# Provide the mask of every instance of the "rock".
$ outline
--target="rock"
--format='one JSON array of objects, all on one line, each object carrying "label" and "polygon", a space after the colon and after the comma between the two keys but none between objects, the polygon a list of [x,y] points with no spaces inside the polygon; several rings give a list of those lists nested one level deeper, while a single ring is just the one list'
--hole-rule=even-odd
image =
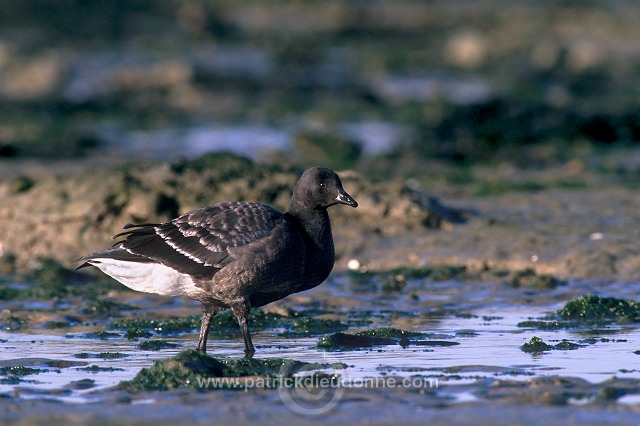
[{"label": "rock", "polygon": [[[264,165],[231,154],[213,153],[192,161],[99,168],[75,175],[32,178],[24,178],[17,191],[15,181],[0,181],[0,256],[14,252],[16,269],[30,269],[35,258],[51,257],[69,266],[81,255],[100,248],[127,223],[161,222],[171,219],[181,213],[221,201],[242,200],[264,202],[282,210],[286,209],[290,198],[290,192],[301,172],[287,165]],[[342,237],[354,241],[372,232],[381,231],[388,233],[459,223],[458,213],[425,196],[402,190],[402,186],[396,182],[370,183],[353,173],[342,172],[343,180],[363,207],[352,212],[343,212],[332,220],[333,227],[340,228],[349,223],[349,234]],[[354,250],[354,244],[350,244],[346,250]]]},{"label": "rock", "polygon": [[616,275],[617,271],[616,262],[616,256],[606,251],[591,249],[584,249],[586,250],[576,251],[569,254],[565,257],[566,272],[570,275],[588,278],[592,278]]},{"label": "rock", "polygon": [[533,336],[530,341],[522,345],[520,349],[525,352],[537,354],[535,353],[541,353],[553,349],[553,346],[547,344],[540,338]]}]

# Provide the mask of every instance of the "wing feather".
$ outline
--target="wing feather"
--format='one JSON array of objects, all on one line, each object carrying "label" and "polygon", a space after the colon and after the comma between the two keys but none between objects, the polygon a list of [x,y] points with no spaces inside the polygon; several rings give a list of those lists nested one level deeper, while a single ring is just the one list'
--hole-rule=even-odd
[{"label": "wing feather", "polygon": [[217,204],[187,213],[169,222],[162,224],[129,225],[127,231],[117,234],[126,238],[115,245],[130,253],[147,258],[171,267],[181,272],[201,277],[212,276],[233,260],[229,250],[253,243],[272,234],[275,228],[284,221],[284,215],[271,207],[256,203],[228,202]]}]

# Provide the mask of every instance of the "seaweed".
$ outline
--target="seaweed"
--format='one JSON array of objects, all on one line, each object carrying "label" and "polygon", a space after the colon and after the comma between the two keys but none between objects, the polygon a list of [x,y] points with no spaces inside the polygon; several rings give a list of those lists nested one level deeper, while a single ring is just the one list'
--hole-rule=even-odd
[{"label": "seaweed", "polygon": [[180,388],[193,388],[201,390],[212,390],[226,388],[236,388],[242,386],[242,381],[234,381],[216,382],[215,386],[211,386],[211,378],[247,378],[255,376],[274,379],[268,382],[273,386],[283,385],[282,377],[291,377],[296,373],[302,370],[315,370],[330,368],[346,368],[345,364],[313,363],[277,358],[257,359],[253,358],[229,359],[218,359],[195,350],[186,350],[169,359],[156,361],[152,367],[143,369],[130,381],[121,382],[118,388],[131,391],[152,390],[170,390]]},{"label": "seaweed", "polygon": [[361,348],[369,348],[375,345],[389,345],[397,343],[395,339],[380,337],[362,336],[355,334],[349,334],[341,332],[337,332],[327,336],[322,337],[317,344],[319,348],[331,350],[345,350]]},{"label": "seaweed", "polygon": [[28,375],[38,374],[42,372],[48,370],[45,370],[23,366],[5,366],[0,368],[0,375],[5,376],[18,376],[20,377]]},{"label": "seaweed", "polygon": [[372,278],[376,277],[386,281],[390,280],[403,281],[411,279],[429,279],[435,281],[445,281],[455,279],[464,279],[468,278],[467,267],[463,265],[441,265],[432,267],[420,268],[404,267],[392,268],[387,270],[377,271],[350,271],[349,274],[353,279]]},{"label": "seaweed", "polygon": [[81,359],[93,358],[110,359],[119,359],[128,357],[129,355],[116,352],[110,352],[92,353],[83,352],[75,354],[74,353],[74,357]]},{"label": "seaweed", "polygon": [[631,300],[612,297],[606,297],[590,295],[583,295],[566,303],[563,308],[559,309],[554,315],[535,320],[530,320],[519,322],[516,326],[546,330],[570,329],[615,323],[635,323],[640,322],[640,303]]},{"label": "seaweed", "polygon": [[551,289],[555,288],[563,282],[561,281],[551,275],[545,274],[537,274],[531,267],[523,270],[513,272],[509,278],[509,282],[511,286],[516,288],[521,287],[530,287],[542,289]]},{"label": "seaweed", "polygon": [[349,350],[365,348],[382,345],[400,345],[404,347],[411,345],[422,346],[449,346],[458,345],[458,342],[427,339],[427,334],[418,332],[408,331],[392,328],[378,328],[361,331],[354,334],[350,334],[339,332],[324,336],[320,339],[317,345],[320,348],[333,351],[336,350]]},{"label": "seaweed", "polygon": [[76,370],[80,371],[84,371],[92,373],[106,372],[123,371],[125,370],[121,368],[111,367],[102,367],[94,364],[89,366],[76,368]]},{"label": "seaweed", "polygon": [[182,333],[188,333],[200,328],[201,317],[194,315],[182,318],[158,319],[134,318],[128,318],[116,319],[109,324],[109,328],[116,329],[126,329],[128,334],[131,330],[131,334],[142,337],[149,337],[140,335],[144,329],[153,331],[157,334],[164,335],[170,335]]},{"label": "seaweed", "polygon": [[179,344],[169,342],[165,340],[147,340],[149,341],[140,342],[137,347],[142,350],[157,351],[163,349],[172,348],[176,348],[180,346]]},{"label": "seaweed", "polygon": [[565,339],[554,345],[550,345],[545,342],[540,338],[534,335],[530,340],[530,341],[522,345],[520,348],[523,352],[538,354],[552,350],[575,350],[588,345],[581,343],[575,343]]},{"label": "seaweed", "polygon": [[[347,326],[338,320],[317,318],[292,311],[285,313],[270,312],[260,309],[253,309],[249,316],[249,327],[253,330],[260,330],[270,328],[284,327],[289,330],[288,334],[300,334],[307,335],[320,334],[347,328]],[[183,333],[190,333],[199,329],[201,324],[200,316],[193,315],[182,318],[156,319],[134,318],[117,319],[108,324],[111,329],[127,329],[127,338],[132,339],[139,337],[150,337],[152,332],[158,335],[173,335]],[[231,333],[238,333],[239,328],[237,320],[231,311],[226,311],[215,316],[212,320],[209,333],[215,335],[223,335]]]},{"label": "seaweed", "polygon": [[306,335],[320,334],[334,331],[343,330],[347,328],[347,325],[338,320],[317,318],[309,316],[298,316],[292,320],[289,328],[294,331]]},{"label": "seaweed", "polygon": [[553,347],[544,342],[542,339],[534,335],[530,340],[530,341],[522,345],[520,348],[522,351],[535,354],[540,353],[551,350]]},{"label": "seaweed", "polygon": [[580,321],[596,322],[602,320],[613,320],[617,322],[640,322],[640,303],[631,300],[612,297],[606,297],[590,295],[586,295],[570,301],[566,303],[562,309],[558,311],[558,315],[564,319],[568,319]]},{"label": "seaweed", "polygon": [[103,317],[106,316],[118,316],[122,310],[137,309],[137,307],[108,300],[95,300],[90,302],[82,309],[82,313],[87,315]]},{"label": "seaweed", "polygon": [[94,339],[104,340],[113,338],[117,338],[121,337],[121,334],[119,333],[108,332],[103,330],[99,330],[101,331],[87,332],[83,334],[82,335],[83,338]]}]

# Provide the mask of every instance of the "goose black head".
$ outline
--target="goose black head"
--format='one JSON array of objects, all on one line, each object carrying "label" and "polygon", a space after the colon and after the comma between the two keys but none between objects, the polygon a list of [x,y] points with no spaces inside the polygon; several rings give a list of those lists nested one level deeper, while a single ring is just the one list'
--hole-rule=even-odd
[{"label": "goose black head", "polygon": [[337,204],[343,204],[356,208],[358,204],[344,189],[338,175],[331,169],[320,167],[314,167],[305,171],[297,183],[294,189],[290,207],[304,207],[314,209],[324,209]]}]

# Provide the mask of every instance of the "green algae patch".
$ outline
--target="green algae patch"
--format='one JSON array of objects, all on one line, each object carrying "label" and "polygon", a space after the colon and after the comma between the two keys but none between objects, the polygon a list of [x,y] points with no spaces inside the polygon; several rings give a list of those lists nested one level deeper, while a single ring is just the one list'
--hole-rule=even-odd
[{"label": "green algae patch", "polygon": [[82,324],[82,320],[78,317],[70,315],[66,315],[59,320],[54,320],[46,321],[40,325],[44,328],[53,329],[68,328],[77,325]]},{"label": "green algae patch", "polygon": [[177,161],[171,165],[174,172],[182,174],[188,171],[193,171],[199,173],[207,171],[215,173],[215,179],[212,181],[224,181],[245,176],[255,170],[255,164],[248,158],[227,152],[210,152],[191,160],[183,159]]},{"label": "green algae patch", "polygon": [[426,280],[434,282],[453,281],[492,281],[499,280],[515,288],[526,287],[540,289],[552,289],[565,284],[566,282],[551,275],[537,273],[534,269],[512,270],[492,268],[486,265],[482,268],[469,268],[464,265],[438,265],[431,267],[421,268],[401,267],[377,271],[349,271],[349,277],[353,283],[362,286],[367,285],[376,286],[384,293],[391,293],[403,291],[411,280]]},{"label": "green algae patch", "polygon": [[7,385],[17,385],[23,383],[33,383],[36,381],[30,380],[26,380],[20,377],[16,376],[10,376],[6,377],[0,378],[0,384]]},{"label": "green algae patch", "polygon": [[[287,320],[289,316],[274,312],[268,312],[261,309],[252,309],[248,317],[249,327],[253,330],[260,330],[270,328],[278,327],[283,325],[283,321]],[[215,316],[211,322],[210,333],[223,332],[221,333],[238,332],[238,319],[233,315],[232,311],[229,310]]]},{"label": "green algae patch", "polygon": [[147,340],[149,341],[140,342],[137,347],[142,350],[153,351],[157,351],[163,349],[167,349],[176,348],[181,346],[175,343],[168,342],[165,340]]},{"label": "green algae patch", "polygon": [[397,343],[397,341],[393,339],[380,337],[362,336],[355,334],[349,334],[341,332],[338,332],[321,338],[318,343],[318,347],[321,348],[331,350],[345,350],[365,348],[369,348],[375,345],[389,345]]},{"label": "green algae patch", "polygon": [[523,287],[529,287],[541,289],[552,289],[563,283],[563,281],[559,280],[551,275],[545,274],[537,274],[531,267],[523,270],[513,272],[509,278],[509,282],[511,286],[516,288]]},{"label": "green algae patch", "polygon": [[136,340],[140,338],[147,338],[152,336],[154,334],[151,332],[140,328],[132,327],[133,328],[129,328],[126,330],[125,337],[129,340]]},{"label": "green algae patch", "polygon": [[110,372],[120,371],[124,371],[125,370],[121,368],[111,367],[102,367],[94,364],[89,366],[76,368],[77,371],[83,371],[91,373]]},{"label": "green algae patch", "polygon": [[553,349],[553,346],[546,343],[540,338],[534,335],[530,340],[530,341],[522,345],[520,348],[523,352],[532,353],[541,353]]},{"label": "green algae patch", "polygon": [[10,283],[14,282],[26,283],[26,286],[16,287],[10,284],[3,284],[0,288],[0,300],[18,300],[33,299],[44,300],[69,297],[77,297],[92,300],[113,290],[122,290],[122,285],[110,278],[101,276],[96,278],[86,274],[77,272],[64,266],[52,258],[38,257],[34,262],[35,266],[25,271],[17,271],[11,264],[13,257],[5,254],[0,260],[0,268],[4,273],[0,272],[2,279]]},{"label": "green algae patch", "polygon": [[294,318],[289,327],[292,331],[306,335],[320,334],[347,329],[348,326],[340,321],[333,319],[316,318],[309,316],[298,316],[300,317]]},{"label": "green algae patch", "polygon": [[380,338],[395,339],[404,339],[424,337],[424,334],[419,332],[409,331],[393,328],[378,328],[361,331],[355,334],[359,336],[364,336]]},{"label": "green algae patch", "polygon": [[75,295],[74,286],[62,280],[40,281],[38,277],[31,280],[25,279],[31,283],[29,287],[23,291],[21,293],[17,298],[22,299],[38,299],[43,300],[65,297]]},{"label": "green algae patch", "polygon": [[138,307],[126,304],[116,302],[109,300],[93,300],[88,303],[82,311],[85,315],[101,317],[114,316],[120,316],[121,311],[125,310],[138,309]]},{"label": "green algae patch", "polygon": [[36,258],[34,264],[35,266],[22,274],[20,277],[26,281],[35,281],[53,283],[63,283],[68,281],[73,278],[78,276],[79,274],[72,270],[63,266],[62,264],[53,258],[40,256]]},{"label": "green algae patch", "polygon": [[600,400],[609,401],[613,401],[629,393],[629,390],[611,386],[607,386],[598,391],[596,398]]},{"label": "green algae patch", "polygon": [[[257,359],[253,358],[227,359],[217,359],[195,350],[186,350],[169,359],[156,361],[152,367],[143,369],[130,381],[123,381],[117,386],[121,389],[133,391],[154,390],[171,390],[181,388],[190,388],[202,390],[229,389],[244,388],[244,382],[240,378],[260,377],[273,379],[267,382],[272,388],[282,384],[282,380],[276,380],[283,377],[291,377],[299,371],[330,368],[337,369],[346,368],[345,364],[308,363],[300,361],[279,358]],[[211,381],[216,378],[235,378],[239,380]]]},{"label": "green algae patch", "polygon": [[251,376],[271,376],[273,377],[282,375],[289,376],[294,374],[304,369],[306,371],[314,369],[330,368],[346,368],[346,364],[338,363],[331,364],[327,363],[310,363],[294,360],[289,360],[281,358],[269,358],[265,359],[245,358],[240,358],[236,359],[226,359],[220,360],[225,367],[223,371],[223,376],[228,377]]},{"label": "green algae patch", "polygon": [[[340,320],[316,318],[292,311],[286,313],[272,312],[259,309],[253,309],[248,318],[250,329],[255,331],[271,328],[284,328],[291,334],[316,335],[348,328]],[[181,318],[157,319],[149,319],[137,317],[116,319],[109,324],[109,328],[126,330],[126,338],[133,339],[144,337],[150,337],[154,334],[159,335],[174,335],[184,333],[191,333],[200,329],[201,317],[196,315]],[[238,321],[231,311],[226,311],[217,315],[212,319],[209,334],[216,335],[235,334],[239,332]]]},{"label": "green algae patch", "polygon": [[570,301],[560,310],[558,311],[558,315],[564,319],[592,322],[597,322],[603,320],[612,320],[618,322],[640,322],[640,303],[626,299],[622,299],[611,297],[607,297],[587,295]]},{"label": "green algae patch", "polygon": [[366,348],[382,345],[393,345],[398,344],[404,347],[411,345],[422,346],[449,346],[458,345],[458,342],[435,340],[431,340],[427,339],[427,335],[423,333],[392,328],[379,328],[361,331],[353,334],[338,332],[321,338],[317,345],[320,348],[328,350],[350,350]]},{"label": "green algae patch", "polygon": [[428,279],[434,281],[461,280],[468,279],[469,275],[466,266],[462,265],[441,265],[424,268],[399,267],[381,271],[350,271],[349,275],[351,279],[357,282],[362,282],[367,279],[378,278],[384,283],[386,282],[388,286],[392,286],[396,283],[403,283],[407,280],[412,279]]},{"label": "green algae patch", "polygon": [[[259,330],[275,328],[284,328],[289,334],[316,335],[338,330],[347,329],[346,325],[335,319],[317,318],[292,310],[288,310],[282,313],[278,312],[267,311],[260,309],[253,309],[248,318],[250,330]],[[212,334],[225,334],[238,332],[238,323],[236,318],[230,310],[217,315],[213,318],[209,332]]]},{"label": "green algae patch", "polygon": [[540,330],[555,330],[575,328],[579,327],[579,324],[574,321],[554,320],[525,320],[527,321],[522,321],[517,324],[517,327],[526,328],[534,328]]},{"label": "green algae patch", "polygon": [[80,361],[58,360],[54,359],[42,358],[36,357],[38,358],[24,358],[0,360],[0,368],[12,367],[43,366],[57,369],[86,366],[87,362]]},{"label": "green algae patch", "polygon": [[197,378],[210,377],[221,377],[223,372],[224,366],[219,360],[193,350],[189,350],[180,353],[174,357],[169,359],[156,361],[152,367],[148,368],[144,368],[130,381],[121,382],[118,387],[122,389],[134,391],[151,390],[171,390],[179,388],[192,388],[197,387],[198,382]]},{"label": "green algae patch", "polygon": [[311,167],[317,164],[323,164],[336,170],[343,170],[353,167],[359,158],[362,152],[362,148],[359,143],[351,139],[330,132],[302,131],[295,136],[293,143],[301,164],[306,167]]},{"label": "green algae patch", "polygon": [[116,319],[109,324],[109,328],[116,329],[124,329],[132,332],[131,334],[140,337],[149,337],[142,331],[152,331],[157,334],[168,335],[183,333],[189,333],[200,328],[200,322],[201,320],[199,316],[192,315],[184,318],[157,319],[135,318],[128,318]]},{"label": "green algae patch", "polygon": [[549,351],[554,350],[575,350],[587,346],[587,344],[579,343],[572,342],[566,339],[564,339],[558,343],[554,345],[550,345],[545,342],[540,338],[534,335],[530,340],[530,341],[522,345],[520,348],[523,352],[538,354]]},{"label": "green algae patch", "polygon": [[98,331],[90,332],[83,333],[82,335],[83,338],[104,340],[121,337],[121,333],[115,333],[102,330]]},{"label": "green algae patch", "polygon": [[0,367],[0,375],[5,376],[18,376],[20,377],[28,375],[38,374],[43,371],[49,371],[45,370],[23,366],[6,366],[4,367]]},{"label": "green algae patch", "polygon": [[23,299],[29,298],[46,299],[64,297],[81,297],[87,299],[93,299],[110,291],[123,289],[121,284],[108,277],[100,276],[96,278],[66,267],[53,258],[39,257],[34,262],[35,266],[26,271],[17,273],[13,276],[14,281],[28,282],[30,286],[19,293],[16,298]]},{"label": "green algae patch", "polygon": [[87,363],[82,361],[57,360],[53,359],[55,360],[45,360],[45,365],[54,368],[62,369],[63,368],[77,367],[82,366],[86,366]]},{"label": "green algae patch", "polygon": [[3,285],[1,286],[0,287],[0,300],[2,300],[6,301],[18,299],[20,297],[21,293],[19,290],[12,287],[8,285]]},{"label": "green algae patch", "polygon": [[589,295],[585,295],[569,301],[554,315],[534,320],[530,320],[519,322],[516,326],[526,328],[533,328],[541,330],[548,330],[571,329],[582,328],[586,326],[603,325],[614,323],[635,323],[640,322],[640,303],[631,300],[612,297],[606,297]]},{"label": "green algae patch", "polygon": [[30,382],[34,382],[31,380],[26,380],[22,378],[30,375],[40,374],[39,373],[48,371],[50,370],[42,369],[32,368],[24,366],[6,366],[4,367],[0,367],[0,376],[4,376],[0,380],[0,384],[11,385],[16,385],[21,383]]},{"label": "green algae patch", "polygon": [[[196,314],[181,318],[158,319],[130,318],[116,319],[109,324],[109,327],[114,329],[137,330],[149,330],[160,335],[173,335],[183,333],[190,333],[201,328],[201,317]],[[263,329],[279,325],[282,318],[287,318],[280,314],[267,312],[257,309],[251,312],[249,316],[249,327],[253,330]],[[222,333],[237,332],[239,328],[237,320],[231,311],[226,311],[215,316],[212,320],[210,328],[210,334]]]},{"label": "green algae patch", "polygon": [[561,350],[575,350],[588,345],[583,344],[575,343],[565,339],[562,340],[562,341],[555,345],[554,344],[554,349]]},{"label": "green algae patch", "polygon": [[92,353],[83,352],[75,354],[74,355],[75,358],[86,359],[90,358],[113,359],[120,359],[128,357],[129,355],[116,352],[108,352]]}]

